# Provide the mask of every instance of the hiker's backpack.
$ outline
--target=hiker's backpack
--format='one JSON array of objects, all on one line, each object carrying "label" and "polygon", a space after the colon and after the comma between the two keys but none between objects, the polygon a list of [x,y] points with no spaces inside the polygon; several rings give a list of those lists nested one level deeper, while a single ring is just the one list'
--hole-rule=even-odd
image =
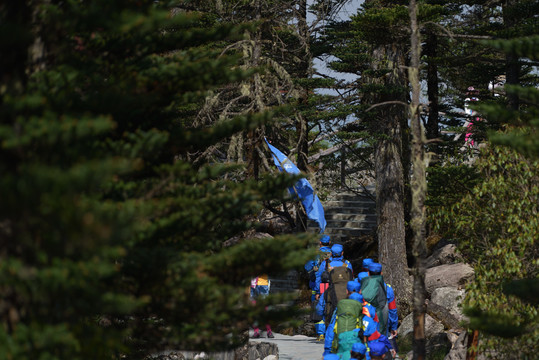
[{"label": "hiker's backpack", "polygon": [[321,279],[319,289],[320,294],[322,295],[326,291],[329,286],[330,279],[329,274],[329,268],[330,258],[329,256],[324,259],[325,263],[325,269],[322,273],[320,277]]},{"label": "hiker's backpack", "polygon": [[378,317],[380,329],[380,333],[385,334],[387,329],[388,315],[387,290],[383,277],[380,275],[374,275],[363,279],[361,287],[361,294],[366,301],[376,308],[376,313]]},{"label": "hiker's backpack", "polygon": [[[334,337],[332,345],[335,351],[337,350],[340,336],[339,335],[345,332],[348,332],[356,329],[360,329],[362,325],[362,304],[355,300],[345,298],[339,301],[337,305],[334,329]],[[357,338],[357,334],[353,335]]]},{"label": "hiker's backpack", "polygon": [[329,323],[332,315],[338,304],[340,300],[347,298],[347,282],[353,280],[353,274],[351,269],[346,264],[342,266],[335,267],[329,271],[329,285],[327,289],[324,293],[326,304],[325,309],[325,313],[326,323],[330,324]]}]

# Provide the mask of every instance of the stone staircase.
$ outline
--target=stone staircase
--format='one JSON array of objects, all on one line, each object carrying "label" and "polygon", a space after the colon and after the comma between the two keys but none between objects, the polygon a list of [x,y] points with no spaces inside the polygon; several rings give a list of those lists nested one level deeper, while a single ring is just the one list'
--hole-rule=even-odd
[{"label": "stone staircase", "polygon": [[[358,194],[351,192],[339,192],[334,194],[325,201],[322,201],[325,213],[327,224],[325,234],[329,235],[334,243],[344,243],[362,236],[372,234],[376,227],[376,210],[374,198],[374,190],[371,186],[366,189],[370,194],[370,196],[364,191]],[[315,223],[308,222],[309,232],[317,232],[318,230]]]},{"label": "stone staircase", "polygon": [[[326,200],[322,202],[327,223],[325,233],[331,237],[333,243],[339,243],[345,245],[345,252],[350,255],[364,253],[373,242],[372,237],[367,241],[361,238],[368,235],[372,235],[377,226],[376,211],[376,206],[374,198],[374,187],[367,187],[368,194],[364,191],[360,193],[348,192],[340,192],[334,193]],[[270,293],[298,291],[298,286],[300,278],[298,271],[291,271],[285,275],[271,278],[271,284]],[[307,224],[307,232],[314,233],[319,233],[319,228],[315,222],[309,221]],[[359,263],[350,257],[346,257],[352,262],[354,268],[359,268]]]}]

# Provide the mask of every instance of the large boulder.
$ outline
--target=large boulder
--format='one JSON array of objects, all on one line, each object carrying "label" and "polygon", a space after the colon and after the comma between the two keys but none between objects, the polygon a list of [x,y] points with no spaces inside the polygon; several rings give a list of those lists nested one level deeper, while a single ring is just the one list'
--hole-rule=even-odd
[{"label": "large boulder", "polygon": [[178,351],[165,351],[158,355],[153,355],[146,358],[145,360],[186,360],[190,359],[201,360],[205,360],[209,359],[216,360],[235,360],[235,352],[233,351],[211,352],[209,353],[193,351],[184,351],[180,350]]},{"label": "large boulder", "polygon": [[[444,330],[444,326],[426,313],[425,322],[426,349],[429,349],[429,353],[432,351],[436,351],[441,348],[448,349],[450,345]],[[413,312],[403,319],[403,321],[398,329],[399,337],[398,343],[400,348],[411,348],[413,339]]]},{"label": "large boulder", "polygon": [[[316,336],[316,333],[315,324],[309,320],[305,320],[300,326],[296,328],[294,332],[290,335],[299,335],[312,336],[312,337]],[[282,330],[278,332],[282,333]]]},{"label": "large boulder", "polygon": [[146,360],[184,360],[186,359],[185,355],[179,352],[173,352],[175,351],[167,353],[166,353],[154,356],[150,356],[145,359]]},{"label": "large boulder", "polygon": [[463,259],[456,251],[457,248],[455,244],[448,244],[434,251],[426,260],[426,267],[431,268],[437,266],[448,264],[453,264]]},{"label": "large boulder", "polygon": [[460,288],[474,276],[474,270],[470,265],[463,263],[458,263],[456,264],[446,264],[427,269],[425,277],[425,284],[427,292],[431,294],[435,289],[445,287],[451,287]]},{"label": "large boulder", "polygon": [[443,287],[434,289],[431,296],[431,302],[441,306],[447,309],[451,315],[455,317],[458,321],[462,321],[468,319],[463,315],[461,305],[463,300],[465,296],[465,290],[452,287]]},{"label": "large boulder", "polygon": [[264,342],[252,341],[240,348],[236,349],[235,354],[235,360],[257,360],[270,359],[272,355],[278,358],[278,346],[274,343]]},{"label": "large boulder", "polygon": [[[439,333],[444,331],[444,326],[433,318],[430,315],[426,314],[425,323],[425,335],[427,339]],[[413,313],[411,313],[403,319],[401,324],[398,329],[399,337],[405,337],[410,335],[413,336]]]}]

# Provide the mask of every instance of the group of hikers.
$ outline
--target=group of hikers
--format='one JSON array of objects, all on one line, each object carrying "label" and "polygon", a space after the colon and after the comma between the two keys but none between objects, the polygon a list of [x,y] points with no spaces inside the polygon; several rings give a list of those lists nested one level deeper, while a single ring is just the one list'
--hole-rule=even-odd
[{"label": "group of hikers", "polygon": [[313,317],[318,341],[324,341],[324,360],[398,359],[396,341],[398,322],[398,316],[394,292],[391,286],[385,283],[382,274],[382,265],[370,259],[363,259],[361,272],[355,278],[351,263],[344,259],[343,245],[337,244],[332,244],[329,236],[323,235],[320,240],[320,246],[318,258],[310,261],[304,266],[309,275],[309,285],[312,291]]}]

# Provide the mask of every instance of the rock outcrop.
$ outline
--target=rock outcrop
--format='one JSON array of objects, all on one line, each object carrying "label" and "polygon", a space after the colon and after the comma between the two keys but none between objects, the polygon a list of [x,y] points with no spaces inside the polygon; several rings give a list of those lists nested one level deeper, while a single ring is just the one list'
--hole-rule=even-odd
[{"label": "rock outcrop", "polygon": [[470,265],[463,263],[458,263],[454,264],[445,264],[427,269],[425,277],[425,285],[429,296],[436,288],[447,287],[462,288],[466,283],[468,281],[472,279],[474,275],[474,270]]},{"label": "rock outcrop", "polygon": [[426,260],[426,267],[431,268],[437,266],[456,263],[462,260],[462,258],[456,251],[456,244],[448,244],[434,251]]},{"label": "rock outcrop", "polygon": [[278,359],[278,347],[276,344],[267,342],[249,342],[249,343],[235,351],[235,360],[265,360]]},{"label": "rock outcrop", "polygon": [[[427,292],[427,311],[425,328],[427,357],[432,356],[440,356],[440,354],[447,354],[444,360],[465,360],[468,343],[467,333],[463,326],[467,318],[463,315],[461,305],[466,294],[464,288],[466,284],[474,278],[474,270],[470,265],[462,262],[462,258],[456,251],[456,245],[448,242],[440,242],[433,250],[431,255],[427,259],[427,269],[425,277],[425,284]],[[412,313],[403,320],[399,329],[399,342],[403,348],[411,348],[413,333],[413,322]],[[411,352],[407,354],[411,360]]]}]

